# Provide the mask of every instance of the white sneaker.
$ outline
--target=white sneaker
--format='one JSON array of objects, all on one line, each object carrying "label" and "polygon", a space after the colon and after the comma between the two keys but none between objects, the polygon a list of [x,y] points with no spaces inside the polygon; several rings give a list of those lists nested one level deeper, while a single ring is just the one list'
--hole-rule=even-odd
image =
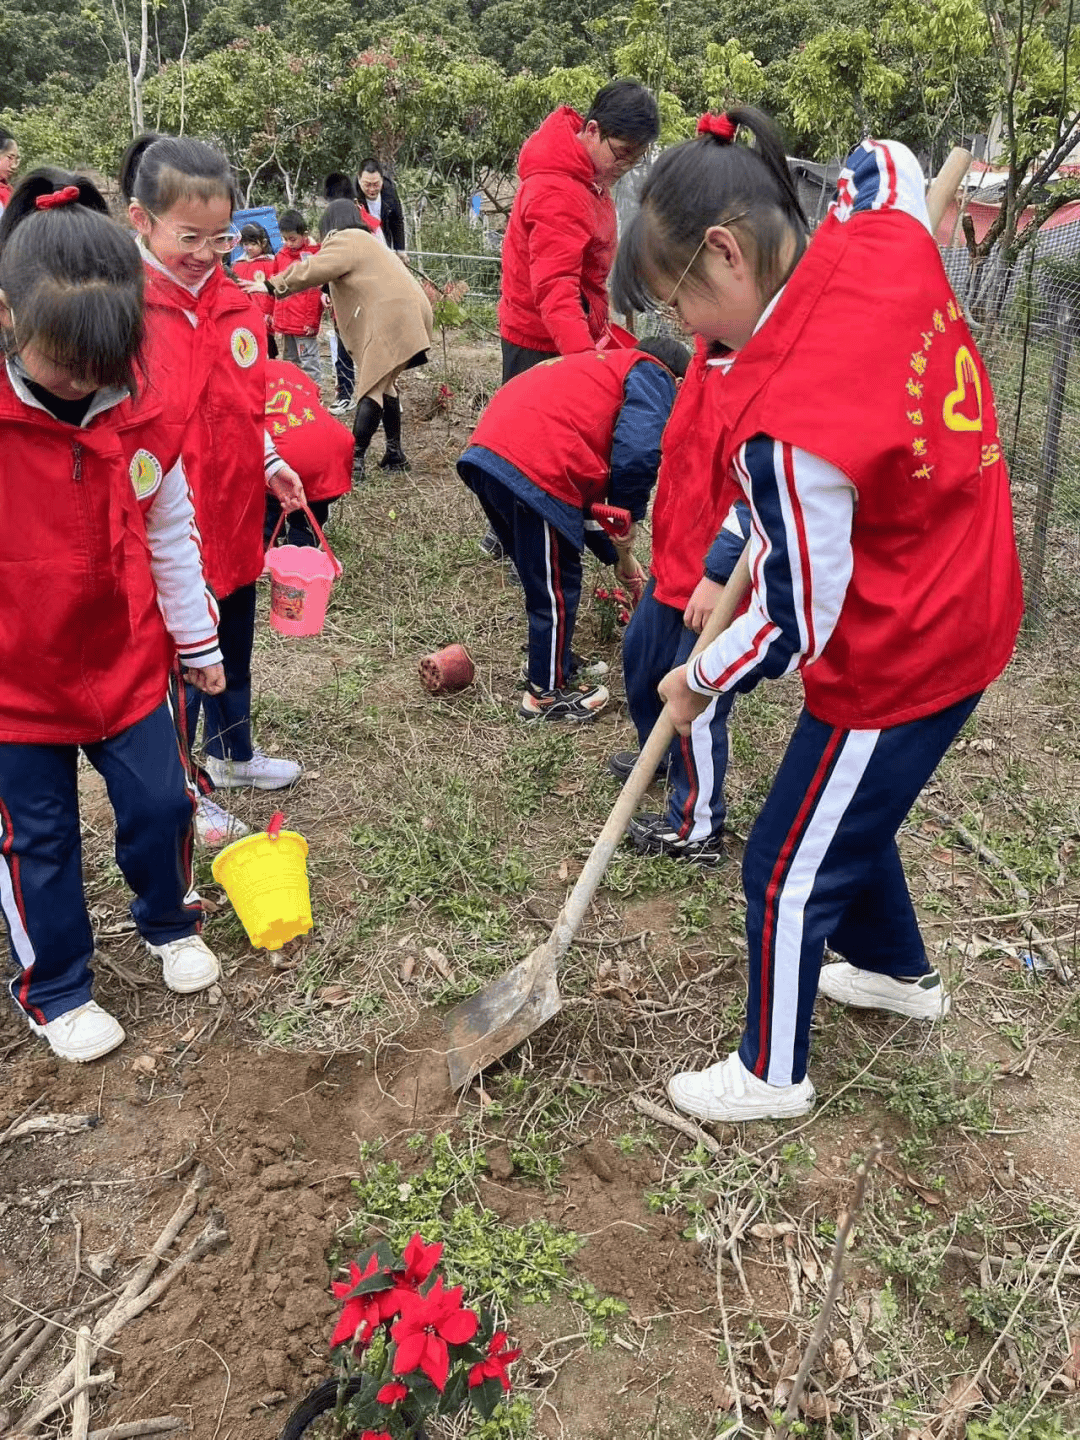
[{"label": "white sneaker", "polygon": [[44,1036],[55,1055],[64,1060],[80,1063],[88,1062],[108,1054],[124,1042],[126,1035],[119,1021],[94,1001],[90,1000],[43,1025],[30,1020],[30,1027],[34,1033]]},{"label": "white sneaker", "polygon": [[356,406],[356,402],[355,398],[337,399],[327,407],[329,413],[336,416],[341,416],[346,414]]},{"label": "white sneaker", "polygon": [[222,760],[208,755],[205,762],[207,770],[218,788],[253,788],[261,790],[278,790],[292,785],[300,776],[303,767],[297,762],[269,757],[256,748],[250,761]]},{"label": "white sneaker", "polygon": [[198,934],[193,935],[157,946],[146,943],[151,953],[163,961],[163,979],[166,987],[176,993],[187,994],[203,990],[218,981],[220,977],[220,968],[216,957]]},{"label": "white sneaker", "polygon": [[939,1019],[948,1014],[951,1007],[951,997],[945,989],[939,972],[935,970],[916,980],[905,982],[883,974],[858,968],[846,962],[838,962],[821,966],[818,992],[833,1000],[852,1007],[879,1009],[907,1017],[931,1020]]},{"label": "white sneaker", "polygon": [[200,843],[209,847],[218,847],[232,842],[250,833],[250,828],[240,819],[232,815],[207,797],[200,796],[195,817],[196,834]]},{"label": "white sneaker", "polygon": [[776,1086],[765,1083],[747,1071],[737,1052],[700,1072],[688,1072],[676,1075],[668,1083],[668,1096],[677,1108],[701,1120],[716,1122],[736,1122],[770,1118],[786,1118],[800,1116],[812,1110],[816,1093],[808,1078],[789,1086]]}]

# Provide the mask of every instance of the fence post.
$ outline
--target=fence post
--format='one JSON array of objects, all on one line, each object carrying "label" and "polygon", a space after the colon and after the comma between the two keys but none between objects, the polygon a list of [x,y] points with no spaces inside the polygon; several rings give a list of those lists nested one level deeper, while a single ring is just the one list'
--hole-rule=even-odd
[{"label": "fence post", "polygon": [[1034,511],[1027,605],[1029,615],[1036,621],[1041,607],[1049,521],[1057,475],[1061,431],[1073,338],[1073,320],[1072,305],[1068,297],[1060,295],[1055,321],[1056,343],[1049,384],[1046,423],[1041,451],[1037,491]]}]

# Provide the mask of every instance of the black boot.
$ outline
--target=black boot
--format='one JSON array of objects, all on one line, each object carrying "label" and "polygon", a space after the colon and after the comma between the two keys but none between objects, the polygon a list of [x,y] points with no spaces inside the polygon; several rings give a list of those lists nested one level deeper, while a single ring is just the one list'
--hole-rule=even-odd
[{"label": "black boot", "polygon": [[387,443],[385,452],[379,463],[380,468],[392,471],[404,471],[409,469],[409,462],[401,447],[401,408],[399,396],[387,394],[384,398],[383,423]]},{"label": "black boot", "polygon": [[365,456],[371,441],[382,419],[382,409],[374,400],[366,396],[358,404],[354,419],[353,430],[355,445],[353,465],[353,479],[359,481],[364,479],[365,471],[364,466]]}]

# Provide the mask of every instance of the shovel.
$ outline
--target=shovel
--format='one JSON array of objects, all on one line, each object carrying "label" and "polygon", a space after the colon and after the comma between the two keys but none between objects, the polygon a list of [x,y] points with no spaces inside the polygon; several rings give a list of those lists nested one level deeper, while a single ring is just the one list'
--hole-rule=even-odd
[{"label": "shovel", "polygon": [[[594,894],[627,827],[676,733],[665,706],[650,734],[586,862],[547,939],[524,960],[449,1012],[445,1019],[448,1041],[447,1057],[452,1089],[461,1090],[478,1073],[523,1041],[563,1007],[557,979],[558,967],[576,936]],[[730,623],[749,586],[748,549],[744,551],[691,653],[696,654],[710,644]]]},{"label": "shovel", "polygon": [[[461,1090],[474,1076],[524,1040],[561,1009],[562,1002],[557,983],[557,968],[576,936],[592,898],[631,819],[675,734],[665,706],[621,791],[615,805],[548,937],[523,961],[451,1011],[445,1020],[449,1042],[447,1057],[452,1088]],[[697,654],[728,627],[750,583],[747,546],[691,654]],[[971,152],[954,147],[929,187],[926,199],[933,233],[971,165]]]}]

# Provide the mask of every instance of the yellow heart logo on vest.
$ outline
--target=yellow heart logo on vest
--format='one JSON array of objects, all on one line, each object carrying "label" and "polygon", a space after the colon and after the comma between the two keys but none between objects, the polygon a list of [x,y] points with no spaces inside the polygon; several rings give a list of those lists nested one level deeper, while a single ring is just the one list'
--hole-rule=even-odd
[{"label": "yellow heart logo on vest", "polygon": [[[947,427],[957,432],[980,432],[983,427],[983,412],[981,382],[975,360],[966,346],[958,348],[955,359],[956,388],[946,397],[943,408],[943,419]],[[960,412],[959,408],[969,401],[969,387],[974,399],[976,412],[974,416]]]},{"label": "yellow heart logo on vest", "polygon": [[265,408],[265,414],[288,414],[291,406],[291,392],[282,389],[275,392],[267,402]]}]

